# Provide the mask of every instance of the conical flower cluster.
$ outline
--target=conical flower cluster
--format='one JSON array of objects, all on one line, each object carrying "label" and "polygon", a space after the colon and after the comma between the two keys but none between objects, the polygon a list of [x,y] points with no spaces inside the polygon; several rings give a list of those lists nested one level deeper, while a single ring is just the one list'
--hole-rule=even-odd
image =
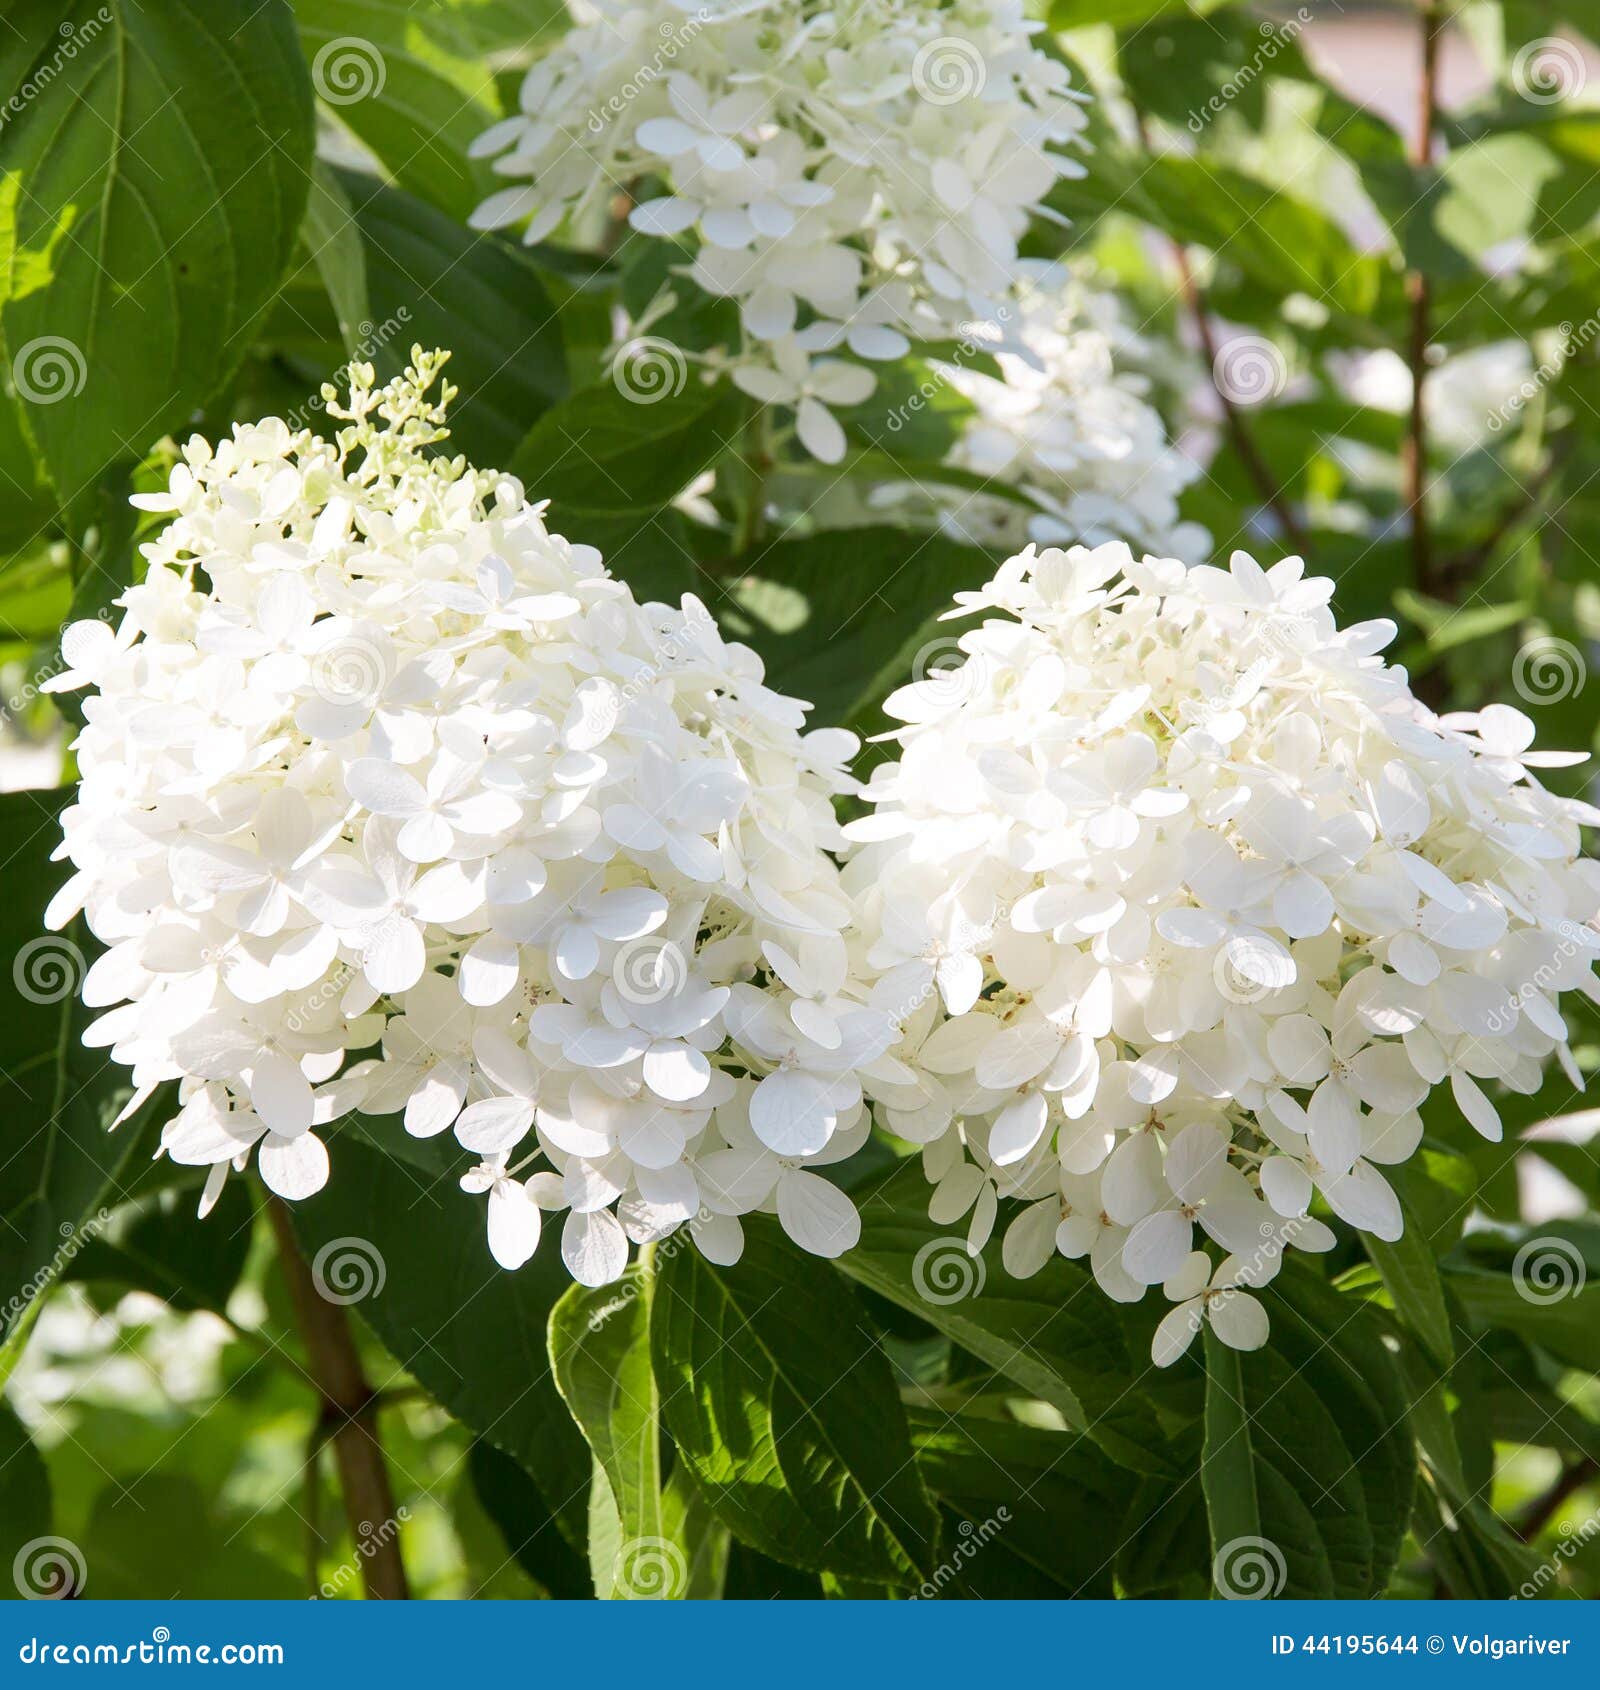
[{"label": "conical flower cluster", "polygon": [[419,1138],[452,1134],[467,1158],[464,1186],[486,1197],[489,1241],[500,1262],[516,1267],[535,1250],[543,1211],[566,1211],[561,1250],[578,1280],[603,1284],[623,1271],[629,1247],[689,1224],[701,1249],[723,1261],[741,1251],[740,1213],[766,1205],[806,1248],[837,1255],[859,1227],[850,1202],[806,1165],[843,1156],[867,1134],[860,1082],[891,1041],[890,1022],[851,993],[843,934],[851,913],[829,850],[840,842],[832,800],[850,789],[851,734],[805,730],[804,706],[767,688],[754,653],[723,642],[703,604],[639,604],[593,550],[552,535],[517,481],[439,454],[448,391],[432,396],[443,356],[418,354],[405,376],[382,388],[359,367],[347,405],[324,391],[341,431],[332,443],[273,419],[188,445],[165,494],[140,501],[171,516],[115,629],[94,621],[67,630],[65,687],[90,687],[64,848],[77,870],[50,912],[57,925],[81,910],[107,950],[86,976],[85,996],[101,1013],[87,1037],[132,1069],[139,1098],[176,1079],[183,1107],[162,1136],[166,1155],[210,1170],[205,1202],[253,1158],[266,1185],[289,1199],[315,1194],[331,1174],[323,1130],[354,1109]]}]

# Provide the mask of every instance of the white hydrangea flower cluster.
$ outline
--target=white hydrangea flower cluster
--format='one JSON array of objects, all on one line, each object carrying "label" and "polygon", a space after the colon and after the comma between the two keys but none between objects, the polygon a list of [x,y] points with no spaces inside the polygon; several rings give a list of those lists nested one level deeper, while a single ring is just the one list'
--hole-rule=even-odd
[{"label": "white hydrangea flower cluster", "polygon": [[589,17],[527,74],[517,114],[488,129],[473,149],[516,183],[485,200],[473,219],[483,229],[523,224],[529,243],[595,216],[618,193],[644,192],[628,218],[636,233],[695,242],[687,279],[706,293],[738,302],[743,345],[725,350],[736,382],[759,401],[793,406],[800,441],[821,461],[839,461],[846,443],[829,405],[862,403],[876,388],[869,369],[828,354],[843,350],[865,361],[901,358],[913,342],[941,341],[971,322],[1004,321],[1022,235],[1055,181],[1083,168],[1059,150],[1081,140],[1086,117],[1065,65],[1028,43],[1042,26],[1025,18],[1020,0],[742,0],[594,0]]},{"label": "white hydrangea flower cluster", "polygon": [[444,355],[418,352],[404,377],[378,390],[370,366],[355,369],[335,444],[273,419],[187,446],[165,493],[138,502],[175,518],[145,550],[149,573],[123,597],[121,626],[81,622],[66,632],[64,687],[92,686],[76,748],[83,783],[63,825],[75,873],[49,912],[58,926],[81,910],[107,949],[87,973],[84,995],[102,1013],[86,1036],[133,1070],[137,1101],[176,1079],[182,1106],[161,1142],[176,1163],[210,1168],[203,1207],[252,1156],[267,1187],[292,1200],[320,1190],[331,1169],[318,1129],[357,1109],[422,1138],[449,1133],[477,1160],[461,1183],[487,1198],[488,1243],[502,1265],[518,1267],[538,1245],[541,1211],[568,1210],[560,1247],[575,1278],[598,1285],[622,1273],[629,1246],[689,1225],[701,1250],[723,1262],[741,1252],[740,1213],[773,1208],[794,1240],[825,1256],[849,1247],[860,1227],[848,1198],[806,1166],[847,1155],[869,1131],[860,1086],[894,1035],[848,980],[834,810],[857,741],[841,730],[804,731],[804,706],[766,688],[754,653],[723,641],[701,603],[639,605],[592,549],[551,534],[517,482],[435,454],[450,390],[431,396]]},{"label": "white hydrangea flower cluster", "polygon": [[1156,1284],[1176,1303],[1156,1332],[1155,1361],[1173,1362],[1205,1320],[1235,1348],[1264,1343],[1268,1317],[1250,1291],[1275,1275],[1285,1248],[1327,1249],[1333,1234],[1307,1211],[1316,1191],[1345,1223],[1391,1241],[1402,1233],[1402,1207],[1381,1169],[1411,1157],[1423,1132],[1418,1106],[1446,1079],[1466,1120],[1492,1140],[1502,1128],[1481,1080],[1532,1093],[1552,1051],[1579,1084],[1557,1000],[1570,989],[1598,1000],[1600,864],[1579,858],[1581,826],[1600,824],[1600,810],[1546,791],[1532,772],[1583,758],[1530,751],[1532,724],[1512,708],[1434,717],[1378,654],[1395,633],[1387,621],[1339,629],[1327,605],[1334,585],[1289,558],[1266,570],[1239,552],[1225,571],[1105,546],[1023,551],[949,614],[998,612],[959,639],[964,663],[908,685],[889,700],[902,756],[874,772],[845,884],[859,898],[875,1001],[904,1025],[893,1083],[870,1082],[890,1130],[921,1145],[937,1222],[968,1221],[969,1248],[985,1243],[1002,1196],[1025,1200],[1003,1243],[1006,1266],[1026,1276],[1057,1252],[1087,1259],[1108,1296],[1134,1302]]},{"label": "white hydrangea flower cluster", "polygon": [[1115,294],[1089,285],[1062,264],[1027,260],[1022,263],[1014,317],[996,354],[999,377],[967,361],[933,361],[934,376],[967,398],[975,408],[947,462],[1021,493],[1027,504],[957,489],[886,487],[876,497],[880,507],[933,498],[939,526],[959,539],[997,551],[1014,552],[1030,540],[1042,545],[1088,544],[1119,540],[1143,550],[1196,562],[1208,552],[1211,538],[1201,525],[1180,520],[1177,499],[1198,473],[1198,466],[1169,444],[1163,418],[1148,398],[1149,383],[1135,368],[1149,350],[1126,325]]}]

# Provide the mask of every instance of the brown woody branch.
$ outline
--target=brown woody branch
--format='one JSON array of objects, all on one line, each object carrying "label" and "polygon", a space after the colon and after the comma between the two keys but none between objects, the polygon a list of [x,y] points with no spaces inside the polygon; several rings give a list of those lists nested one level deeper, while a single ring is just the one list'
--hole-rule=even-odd
[{"label": "brown woody branch", "polygon": [[396,1509],[377,1422],[379,1399],[366,1378],[346,1311],[322,1296],[296,1241],[286,1205],[269,1194],[265,1205],[278,1247],[280,1263],[309,1361],[309,1381],[321,1399],[322,1432],[332,1444],[347,1518],[358,1551],[366,1596],[378,1599],[403,1599],[410,1596],[398,1539]]}]

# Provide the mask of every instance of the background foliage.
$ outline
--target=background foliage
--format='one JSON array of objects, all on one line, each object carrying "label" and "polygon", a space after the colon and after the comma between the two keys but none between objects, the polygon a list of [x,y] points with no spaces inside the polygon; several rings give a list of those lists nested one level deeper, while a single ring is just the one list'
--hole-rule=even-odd
[{"label": "background foliage", "polygon": [[[1152,1311],[1080,1295],[1083,1273],[1060,1259],[1026,1283],[951,1249],[889,1145],[850,1169],[866,1222],[861,1250],[828,1265],[757,1224],[738,1268],[718,1269],[671,1240],[603,1293],[571,1288],[548,1251],[515,1277],[497,1270],[427,1143],[385,1150],[353,1119],[333,1146],[341,1177],[293,1217],[303,1251],[352,1309],[367,1398],[320,1403],[267,1220],[239,1186],[202,1227],[184,1173],[148,1159],[163,1099],[104,1136],[123,1099],[116,1070],[79,1045],[75,990],[88,936],[40,942],[60,793],[33,789],[0,798],[5,860],[0,1257],[0,1565],[55,1539],[53,1588],[96,1595],[358,1595],[380,1555],[345,1523],[330,1446],[357,1424],[381,1435],[414,1592],[503,1596],[1196,1596],[1250,1577],[1223,1553],[1266,1543],[1268,1583],[1286,1595],[1557,1595],[1600,1591],[1600,1326],[1597,1119],[1558,1071],[1537,1097],[1503,1099],[1507,1142],[1487,1146],[1436,1099],[1425,1150],[1405,1171],[1406,1238],[1341,1250],[1278,1281],[1268,1351],[1195,1353],[1166,1375],[1147,1366]],[[613,305],[654,293],[658,250],[525,248],[464,224],[491,182],[467,146],[513,100],[518,74],[566,24],[555,0],[121,0],[114,8],[20,0],[0,40],[0,406],[0,606],[9,784],[55,789],[72,777],[61,723],[39,694],[63,619],[104,608],[138,565],[128,488],[162,473],[174,435],[272,411],[319,428],[321,382],[353,356],[395,372],[415,341],[454,349],[455,448],[514,469],[644,594],[694,590],[826,719],[868,727],[951,591],[991,572],[976,548],[883,523],[833,534],[769,519],[783,476],[739,395],[694,383],[640,405],[606,367]],[[1095,161],[1032,241],[1115,282],[1145,340],[1147,366],[1173,435],[1203,464],[1183,513],[1258,555],[1297,550],[1336,581],[1340,620],[1394,615],[1420,692],[1441,709],[1518,694],[1550,745],[1594,745],[1600,573],[1592,546],[1600,456],[1600,60],[1578,0],[1374,7],[1053,0],[1047,37],[1095,91]],[[849,419],[845,482],[936,481],[960,403],[946,392],[899,430],[870,406]],[[1586,1072],[1600,1059],[1592,1010],[1573,1041]],[[715,332],[685,308],[669,324],[681,346]],[[882,387],[905,394],[924,378],[912,359]],[[1424,121],[1417,89],[1432,62],[1438,96]],[[673,502],[712,469],[704,499]]]}]

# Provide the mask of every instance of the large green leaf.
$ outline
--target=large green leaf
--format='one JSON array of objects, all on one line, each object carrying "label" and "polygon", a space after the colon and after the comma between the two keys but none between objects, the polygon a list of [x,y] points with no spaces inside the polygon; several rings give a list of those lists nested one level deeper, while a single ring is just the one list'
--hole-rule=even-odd
[{"label": "large green leaf", "polygon": [[921,1595],[1021,1598],[1110,1597],[1117,1542],[1106,1525],[1127,1513],[1139,1480],[1075,1437],[998,1420],[913,1410],[910,1423],[918,1467],[946,1516],[945,1557]]},{"label": "large green leaf", "polygon": [[581,1599],[594,1595],[586,1561],[569,1539],[561,1521],[554,1518],[541,1491],[518,1462],[485,1439],[474,1441],[469,1460],[469,1479],[481,1507],[500,1532],[506,1549],[520,1567],[554,1598]]},{"label": "large green leaf", "polygon": [[414,344],[447,349],[453,356],[446,375],[460,393],[451,410],[452,445],[483,468],[507,468],[528,427],[566,392],[567,378],[558,317],[535,264],[516,245],[494,236],[477,236],[414,196],[345,171],[337,179],[352,207],[364,244],[369,328],[360,334],[360,355],[387,377],[402,370]]},{"label": "large green leaf", "polygon": [[[1519,1273],[1501,1273],[1454,1267],[1447,1276],[1448,1289],[1458,1298],[1470,1322],[1477,1327],[1502,1327],[1528,1338],[1562,1360],[1588,1373],[1600,1373],[1600,1294],[1587,1283],[1552,1296],[1550,1287],[1529,1279],[1526,1267]],[[1558,1248],[1543,1253],[1557,1272],[1565,1271],[1558,1265],[1573,1259]]]},{"label": "large green leaf", "polygon": [[1454,1356],[1454,1346],[1442,1282],[1433,1251],[1418,1216],[1406,1205],[1404,1233],[1393,1244],[1364,1233],[1362,1241],[1401,1317],[1414,1331],[1438,1366],[1447,1369]]},{"label": "large green leaf", "polygon": [[589,514],[622,519],[637,527],[656,521],[669,501],[736,440],[743,404],[725,384],[704,385],[694,378],[676,348],[640,345],[631,360],[623,360],[616,380],[608,379],[575,393],[541,417],[521,445],[510,467],[526,482],[530,496],[552,499],[553,526],[582,539]]},{"label": "large green leaf", "polygon": [[311,92],[286,0],[131,0],[98,9],[91,0],[22,0],[8,8],[0,43],[0,83],[33,91],[5,125],[4,174],[0,176],[0,327],[9,392],[62,500],[73,500],[111,463],[136,456],[220,387],[240,361],[288,263],[306,202],[312,156]]},{"label": "large green leaf", "polygon": [[576,1520],[563,1522],[553,1517],[548,1502],[522,1465],[484,1438],[477,1438],[468,1461],[468,1477],[485,1514],[493,1521],[518,1566],[553,1596],[580,1599],[596,1593],[576,1532]]},{"label": "large green leaf", "polygon": [[1398,273],[1384,257],[1360,252],[1332,217],[1311,202],[1274,187],[1234,167],[1208,158],[1170,153],[1152,157],[1122,153],[1099,160],[1086,178],[1059,184],[1050,202],[1070,215],[1092,215],[1115,209],[1146,219],[1179,242],[1201,245],[1277,299],[1304,292],[1339,314],[1345,324],[1364,324],[1375,315],[1398,321],[1403,303]]},{"label": "large green leaf", "polygon": [[296,1229],[314,1265],[318,1251],[343,1249],[382,1268],[367,1275],[375,1290],[354,1306],[394,1357],[452,1414],[519,1461],[535,1480],[552,1515],[583,1531],[590,1458],[552,1378],[545,1340],[550,1311],[571,1280],[550,1241],[525,1268],[513,1274],[500,1268],[488,1253],[481,1209],[460,1192],[444,1151],[436,1157],[437,1174],[370,1147],[348,1129],[332,1145],[334,1176],[320,1195],[291,1207]]},{"label": "large green leaf", "polygon": [[7,840],[6,897],[0,909],[0,953],[10,964],[0,976],[0,1089],[8,1131],[0,1162],[0,1346],[24,1319],[35,1301],[101,1226],[97,1211],[117,1204],[127,1189],[127,1166],[144,1123],[166,1100],[158,1096],[112,1136],[107,1130],[130,1096],[127,1070],[81,1042],[89,1018],[76,996],[89,958],[90,942],[79,922],[60,935],[44,932],[44,907],[66,875],[48,859],[59,838],[61,793],[0,794],[0,836]]},{"label": "large green leaf", "polygon": [[159,1590],[164,1597],[197,1600],[227,1599],[247,1593],[254,1599],[291,1599],[306,1594],[299,1579],[265,1551],[258,1536],[228,1517],[218,1498],[206,1492],[195,1478],[181,1472],[158,1470],[109,1481],[95,1502],[81,1546],[88,1572],[87,1597],[129,1600]]},{"label": "large green leaf", "polygon": [[73,582],[61,547],[42,541],[26,552],[0,564],[0,641],[53,642],[56,632],[71,606]]},{"label": "large green leaf", "polygon": [[305,252],[335,313],[342,344],[353,358],[365,357],[364,339],[372,334],[364,244],[349,198],[335,173],[319,161],[313,180],[302,236]]},{"label": "large green leaf", "polygon": [[[1359,1546],[1365,1519],[1358,1519],[1352,1566],[1346,1563],[1342,1588],[1319,1523],[1318,1502],[1311,1490],[1331,1473],[1326,1457],[1332,1453],[1335,1471],[1349,1457],[1327,1415],[1304,1384],[1270,1351],[1247,1357],[1221,1343],[1208,1325],[1205,1334],[1208,1382],[1202,1476],[1211,1528],[1214,1588],[1225,1597],[1365,1595],[1369,1557]],[[1314,1464],[1307,1470],[1294,1443],[1284,1443],[1285,1415],[1297,1407],[1309,1410],[1310,1422],[1297,1430]],[[1276,1406],[1281,1412],[1274,1424],[1266,1418]],[[1340,1502],[1350,1509],[1350,1485]]]},{"label": "large green leaf", "polygon": [[1078,1265],[1057,1258],[1029,1280],[1013,1279],[996,1259],[966,1257],[964,1243],[927,1219],[928,1189],[919,1167],[907,1165],[885,1180],[860,1205],[864,1231],[859,1246],[840,1259],[840,1267],[851,1277],[922,1319],[1059,1411],[1075,1431],[1087,1435],[1119,1463],[1144,1473],[1173,1471],[1170,1443],[1140,1382],[1156,1377],[1144,1356],[1132,1356],[1117,1309]]},{"label": "large green leaf", "polygon": [[412,0],[294,0],[301,40],[317,94],[327,109],[359,138],[398,183],[458,221],[463,221],[496,184],[486,162],[468,157],[470,144],[501,115],[493,72],[480,56],[452,49]]},{"label": "large green leaf", "polygon": [[1393,1359],[1382,1345],[1371,1311],[1330,1291],[1308,1273],[1287,1269],[1270,1300],[1274,1332],[1267,1348],[1245,1354],[1226,1347],[1207,1324],[1205,1335],[1207,1383],[1201,1477],[1211,1529],[1214,1589],[1228,1597],[1370,1597],[1382,1592],[1410,1514],[1414,1469],[1404,1395]]},{"label": "large green leaf", "polygon": [[681,1597],[688,1564],[681,1546],[667,1541],[663,1519],[659,1397],[651,1364],[650,1333],[653,1275],[643,1264],[634,1264],[618,1283],[596,1289],[574,1284],[556,1303],[549,1321],[549,1351],[557,1386],[604,1473],[621,1528],[618,1556],[609,1570],[611,1593],[621,1599]]},{"label": "large green leaf", "polygon": [[86,1282],[104,1282],[149,1292],[179,1309],[223,1312],[245,1266],[253,1231],[254,1206],[248,1186],[236,1180],[227,1186],[212,1211],[202,1220],[197,1213],[197,1189],[184,1187],[157,1192],[126,1207],[74,1257],[63,1278]]},{"label": "large green leaf", "polygon": [[661,1256],[651,1328],[652,1350],[666,1418],[679,1454],[709,1504],[740,1538],[764,1554],[809,1569],[895,1586],[920,1585],[937,1564],[938,1518],[914,1466],[905,1418],[887,1361],[851,1289],[827,1263],[798,1251],[767,1221],[748,1222],[745,1254],[734,1268],[716,1266],[688,1247]]},{"label": "large green leaf", "polygon": [[1199,16],[1222,6],[1226,0],[1051,0],[1048,15],[1051,29],[1064,31],[1088,25],[1111,23],[1123,28],[1140,25],[1165,14],[1182,10]]},{"label": "large green leaf", "polygon": [[60,1575],[68,1570],[66,1564],[42,1540],[48,1539],[53,1519],[48,1469],[26,1430],[11,1410],[0,1403],[0,1569],[10,1569],[20,1585],[49,1594],[58,1592]]},{"label": "large green leaf", "polygon": [[1372,1542],[1372,1581],[1374,1592],[1382,1588],[1399,1555],[1417,1487],[1417,1464],[1408,1393],[1396,1356],[1393,1339],[1374,1310],[1355,1306],[1314,1272],[1294,1264],[1282,1272],[1269,1293],[1272,1310],[1272,1347],[1313,1383],[1320,1400],[1330,1406],[1345,1441],[1358,1456],[1353,1465],[1362,1490]]},{"label": "large green leaf", "polygon": [[872,714],[893,688],[961,659],[954,642],[966,624],[935,625],[934,618],[950,607],[955,591],[975,589],[987,579],[993,565],[983,551],[942,537],[885,526],[832,531],[766,546],[742,562],[746,573],[732,588],[734,599],[755,625],[745,637],[765,658],[769,684],[813,703],[816,722],[858,724],[869,718],[872,732],[885,725]]}]

